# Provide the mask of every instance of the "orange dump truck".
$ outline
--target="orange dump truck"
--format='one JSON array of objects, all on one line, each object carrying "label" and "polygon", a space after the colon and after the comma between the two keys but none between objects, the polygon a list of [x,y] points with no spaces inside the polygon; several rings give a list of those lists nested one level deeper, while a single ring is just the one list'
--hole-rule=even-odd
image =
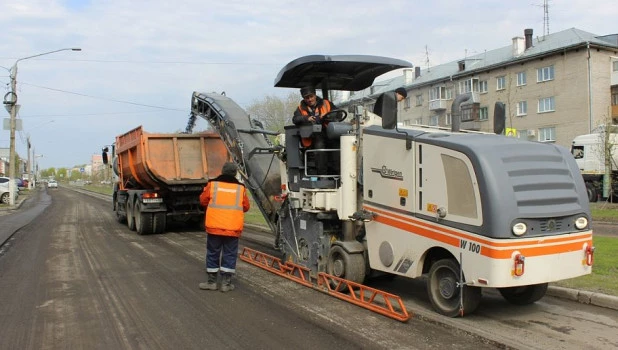
[{"label": "orange dump truck", "polygon": [[213,132],[190,134],[175,133],[169,134],[147,133],[140,126],[130,131],[118,136],[111,150],[106,146],[103,150],[103,162],[108,165],[110,159],[107,153],[111,151],[113,169],[119,180],[114,184],[113,207],[119,222],[127,223],[129,228],[141,234],[162,233],[170,221],[176,221],[194,223],[198,225],[203,221],[204,211],[199,202],[199,196],[208,180],[219,175],[223,165],[228,159],[227,151],[218,134]]}]

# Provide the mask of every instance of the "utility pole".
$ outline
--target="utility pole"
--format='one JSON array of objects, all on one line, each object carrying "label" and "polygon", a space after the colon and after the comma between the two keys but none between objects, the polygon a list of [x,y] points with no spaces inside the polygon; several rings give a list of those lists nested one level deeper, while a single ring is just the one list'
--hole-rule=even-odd
[{"label": "utility pole", "polygon": [[4,101],[4,104],[10,105],[10,135],[9,178],[9,192],[10,204],[11,206],[15,205],[15,191],[13,187],[16,176],[15,172],[16,168],[15,159],[16,158],[15,151],[15,140],[16,118],[17,112],[19,108],[19,105],[17,105],[16,80],[18,69],[18,63],[23,60],[63,51],[81,51],[81,48],[65,48],[25,57],[16,60],[10,71],[11,89],[10,93],[11,97],[11,101]]},{"label": "utility pole", "polygon": [[28,176],[28,189],[31,189],[31,185],[30,184],[32,180],[31,171],[31,162],[30,151],[31,147],[30,138],[28,135],[27,140],[27,155],[28,153],[27,162],[27,169],[26,169]]},{"label": "utility pole", "polygon": [[15,205],[15,169],[16,165],[15,158],[16,158],[15,151],[15,140],[16,118],[17,110],[20,105],[17,105],[16,82],[15,78],[17,73],[17,61],[10,72],[11,84],[11,88],[12,96],[10,112],[10,137],[9,160],[9,198],[10,200],[9,205]]}]

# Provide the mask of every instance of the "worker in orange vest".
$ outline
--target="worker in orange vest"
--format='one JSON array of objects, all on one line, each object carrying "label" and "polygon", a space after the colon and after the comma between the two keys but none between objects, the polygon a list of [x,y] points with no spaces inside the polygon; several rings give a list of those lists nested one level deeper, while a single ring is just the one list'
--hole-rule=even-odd
[{"label": "worker in orange vest", "polygon": [[[318,124],[322,124],[322,132],[316,135],[312,138],[304,138],[300,141],[304,147],[311,147],[315,149],[322,149],[326,148],[326,127],[328,123],[322,119],[327,113],[337,108],[333,103],[316,95],[316,90],[312,87],[300,88],[302,99],[294,113],[292,121],[295,125]],[[316,157],[316,161],[318,170],[318,174],[322,175],[326,174],[327,164],[326,153],[322,152],[317,152]]]},{"label": "worker in orange vest", "polygon": [[244,213],[251,209],[245,186],[236,179],[237,167],[234,163],[229,162],[224,164],[221,175],[209,181],[200,196],[200,204],[206,209],[205,224],[207,236],[206,259],[207,282],[198,284],[200,289],[209,290],[217,290],[217,275],[221,271],[221,292],[227,292],[234,289],[232,282],[232,277],[235,272],[238,250],[238,243],[244,224]]}]

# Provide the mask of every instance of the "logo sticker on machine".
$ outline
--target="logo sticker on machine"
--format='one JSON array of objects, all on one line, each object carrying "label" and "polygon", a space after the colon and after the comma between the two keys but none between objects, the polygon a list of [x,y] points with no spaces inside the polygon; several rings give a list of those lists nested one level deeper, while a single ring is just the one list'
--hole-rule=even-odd
[{"label": "logo sticker on machine", "polygon": [[381,177],[391,179],[403,181],[403,175],[402,171],[391,169],[384,165],[380,168],[371,168],[372,172],[380,173]]},{"label": "logo sticker on machine", "polygon": [[398,262],[394,269],[396,272],[404,274],[409,270],[413,263],[413,261],[406,257],[402,257]]}]

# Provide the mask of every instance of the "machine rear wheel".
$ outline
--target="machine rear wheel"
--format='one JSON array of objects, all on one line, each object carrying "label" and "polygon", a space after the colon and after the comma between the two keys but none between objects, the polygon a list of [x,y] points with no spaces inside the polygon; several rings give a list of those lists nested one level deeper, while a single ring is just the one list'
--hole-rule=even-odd
[{"label": "machine rear wheel", "polygon": [[329,258],[327,266],[327,273],[334,276],[358,283],[363,283],[366,275],[366,266],[364,257],[362,253],[352,254],[348,254],[341,246],[332,246],[329,254]]},{"label": "machine rear wheel", "polygon": [[463,301],[463,308],[462,312],[466,314],[472,313],[478,306],[480,302],[482,293],[481,288],[477,287],[464,286],[462,289],[459,285],[460,279],[459,263],[454,259],[443,259],[434,263],[431,267],[427,284],[427,291],[431,302],[435,310],[441,314],[450,317],[455,317],[460,315],[460,305]]},{"label": "machine rear wheel", "polygon": [[499,293],[509,302],[516,305],[526,305],[531,304],[541,299],[546,293],[548,287],[548,283],[542,283],[542,284],[514,287],[502,288],[498,288]]}]

